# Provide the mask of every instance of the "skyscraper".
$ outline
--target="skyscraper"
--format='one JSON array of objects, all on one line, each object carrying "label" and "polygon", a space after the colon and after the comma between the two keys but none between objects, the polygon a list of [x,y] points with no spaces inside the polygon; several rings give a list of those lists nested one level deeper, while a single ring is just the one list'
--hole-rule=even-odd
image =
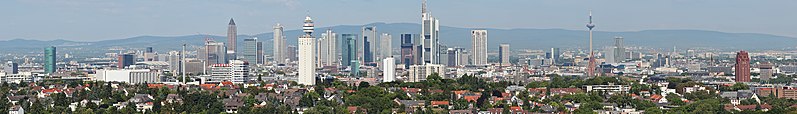
[{"label": "skyscraper", "polygon": [[206,39],[205,46],[201,53],[199,58],[207,62],[205,66],[209,66],[213,64],[220,64],[227,63],[228,61],[227,54],[227,50],[224,43],[222,42],[216,42],[210,39]]},{"label": "skyscraper", "polygon": [[773,75],[774,74],[773,67],[774,65],[772,63],[768,62],[761,62],[758,66],[760,70],[760,78],[758,78],[762,81],[769,81]]},{"label": "skyscraper", "polygon": [[147,47],[144,52],[143,55],[144,61],[158,61],[158,54],[154,52],[152,47]]},{"label": "skyscraper", "polygon": [[423,38],[423,43],[421,44],[423,47],[423,53],[422,57],[423,57],[424,64],[428,63],[435,64],[439,64],[439,42],[438,36],[439,30],[439,20],[432,16],[430,12],[427,11],[427,7],[426,0],[424,0],[422,4],[422,29],[421,34]]},{"label": "skyscraper", "polygon": [[182,65],[180,53],[179,51],[170,51],[169,54],[168,58],[168,62],[170,66],[169,65],[169,70],[175,74],[177,74],[177,72],[182,72],[181,68],[182,70],[181,63]]},{"label": "skyscraper", "polygon": [[614,62],[622,62],[626,60],[627,58],[626,52],[624,47],[623,46],[623,37],[619,37],[619,36],[614,38],[614,43],[613,50],[611,54],[613,54],[613,58],[606,58],[609,59],[613,59]]},{"label": "skyscraper", "polygon": [[342,33],[341,38],[344,39],[343,45],[341,57],[341,64],[344,66],[351,66],[351,63],[355,61],[359,61],[357,59],[357,55],[356,55],[358,50],[357,47],[357,43],[356,39],[359,37],[355,34],[343,34]]},{"label": "skyscraper", "polygon": [[392,35],[391,35],[387,33],[383,33],[380,37],[379,44],[380,42],[380,47],[378,50],[380,53],[380,59],[385,58],[391,57],[393,56],[392,51]]},{"label": "skyscraper", "polygon": [[453,48],[448,48],[447,51],[447,66],[451,66],[451,67],[463,65],[467,65],[469,61],[468,60],[468,56],[466,51],[465,48],[455,47]]},{"label": "skyscraper", "polygon": [[325,33],[322,33],[321,37],[318,41],[318,47],[317,45],[318,51],[318,63],[319,61],[318,67],[331,66],[336,66],[338,65],[337,58],[337,39],[336,35],[333,31],[328,29]]},{"label": "skyscraper", "polygon": [[587,68],[587,76],[594,76],[595,66],[595,61],[593,48],[593,44],[592,31],[595,26],[592,22],[592,15],[590,10],[589,17],[589,22],[586,26],[589,30],[589,53],[588,51],[589,57],[588,56],[589,62]]},{"label": "skyscraper", "polygon": [[4,68],[4,72],[7,74],[17,74],[18,72],[18,64],[13,62],[14,61],[9,61],[5,64]]},{"label": "skyscraper", "polygon": [[263,63],[263,58],[262,42],[258,41],[258,38],[255,37],[255,38],[244,39],[243,45],[243,49],[241,52],[242,57],[244,61],[248,62],[250,64],[254,65]]},{"label": "skyscraper", "polygon": [[305,85],[315,85],[315,67],[316,69],[315,53],[314,51],[316,50],[315,45],[316,39],[311,35],[314,29],[314,25],[312,20],[310,16],[307,16],[304,22],[303,29],[304,35],[300,36],[298,42],[299,47],[298,51],[299,55],[298,66],[299,64],[298,73],[298,83]]},{"label": "skyscraper", "polygon": [[472,42],[473,58],[472,56],[473,61],[472,64],[475,65],[487,65],[487,38],[487,30],[473,30],[471,31],[472,35]]},{"label": "skyscraper", "polygon": [[286,57],[287,51],[286,53],[287,47],[285,37],[283,33],[283,27],[281,24],[277,23],[273,28],[273,47],[273,57],[274,63],[280,64],[278,63],[284,63],[286,59]]},{"label": "skyscraper", "polygon": [[361,53],[359,50],[358,53],[358,57],[363,57],[359,59],[365,64],[372,63],[375,57],[374,54],[375,45],[374,42],[376,40],[377,36],[376,28],[371,26],[364,26],[362,29],[362,37],[358,43],[358,49],[361,49]]},{"label": "skyscraper", "polygon": [[549,58],[552,64],[553,65],[559,64],[557,62],[561,61],[560,60],[560,54],[561,56],[560,48],[551,48],[550,56],[551,54],[550,58]]},{"label": "skyscraper", "polygon": [[503,43],[499,45],[499,53],[500,65],[503,66],[510,66],[511,64],[509,60],[510,55],[510,45],[507,43]]},{"label": "skyscraper", "polygon": [[44,62],[45,60],[44,69],[45,73],[49,74],[53,73],[57,70],[56,61],[57,56],[56,51],[56,47],[53,46],[45,48],[45,55]]},{"label": "skyscraper", "polygon": [[736,56],[735,75],[735,81],[738,82],[750,82],[751,78],[750,77],[750,60],[748,54],[748,52],[744,51],[739,51]]},{"label": "skyscraper", "polygon": [[133,54],[121,54],[117,56],[117,68],[122,69],[131,65],[135,64],[135,58]]},{"label": "skyscraper", "polygon": [[400,58],[399,56],[400,60],[399,61],[403,64],[405,69],[408,69],[410,64],[411,65],[414,64],[414,59],[413,55],[414,55],[413,47],[414,47],[412,34],[400,34],[401,40],[400,39],[401,44],[400,49],[401,47]]},{"label": "skyscraper", "polygon": [[227,34],[228,42],[227,52],[229,57],[230,58],[234,59],[237,58],[236,51],[237,53],[237,44],[237,28],[233,19],[231,18],[229,23],[228,26]]},{"label": "skyscraper", "polygon": [[383,82],[391,82],[395,81],[395,68],[396,66],[394,58],[390,57],[383,59],[383,78]]}]

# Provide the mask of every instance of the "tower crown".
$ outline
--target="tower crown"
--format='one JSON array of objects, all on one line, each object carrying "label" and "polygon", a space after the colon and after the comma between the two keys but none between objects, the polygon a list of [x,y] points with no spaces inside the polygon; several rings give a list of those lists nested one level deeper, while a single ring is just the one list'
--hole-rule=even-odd
[{"label": "tower crown", "polygon": [[310,16],[306,16],[305,21],[304,19],[303,32],[307,35],[311,35],[314,30],[314,25],[312,20]]},{"label": "tower crown", "polygon": [[592,14],[590,10],[589,15],[589,21],[587,25],[585,26],[590,29],[590,30],[594,28],[595,26],[592,21]]}]

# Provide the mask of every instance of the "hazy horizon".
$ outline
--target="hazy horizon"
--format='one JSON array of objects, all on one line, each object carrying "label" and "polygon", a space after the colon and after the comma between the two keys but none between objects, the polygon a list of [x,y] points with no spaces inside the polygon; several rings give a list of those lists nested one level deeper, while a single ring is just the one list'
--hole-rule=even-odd
[{"label": "hazy horizon", "polygon": [[[324,1],[272,0],[193,1],[187,0],[158,1],[152,0],[128,1],[112,1],[90,0],[81,1],[63,0],[9,0],[0,2],[0,11],[8,18],[0,18],[0,32],[0,40],[22,39],[43,40],[51,40],[60,39],[76,41],[94,41],[142,36],[174,36],[200,34],[224,35],[229,18],[235,18],[239,35],[251,35],[271,32],[271,27],[277,23],[283,24],[287,30],[299,29],[304,16],[309,13],[319,27],[325,27],[341,25],[360,25],[379,22],[390,23],[420,23],[421,0],[384,1],[368,0],[328,0]],[[627,0],[595,1],[565,0],[561,1],[518,0],[496,1],[463,0],[459,1],[446,1],[430,0],[428,6],[434,16],[440,19],[442,26],[470,28],[525,29],[551,29],[584,30],[588,11],[593,10],[597,31],[685,30],[702,30],[732,33],[756,33],[792,37],[797,37],[797,33],[788,28],[796,25],[797,15],[787,15],[797,11],[797,7],[792,7],[797,1],[780,0],[766,1],[724,0],[698,0],[644,1]]]}]

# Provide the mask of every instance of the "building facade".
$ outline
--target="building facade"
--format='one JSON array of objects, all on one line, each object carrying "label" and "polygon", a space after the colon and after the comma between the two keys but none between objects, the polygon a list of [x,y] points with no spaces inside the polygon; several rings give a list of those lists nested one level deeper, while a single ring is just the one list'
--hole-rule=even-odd
[{"label": "building facade", "polygon": [[243,45],[243,49],[240,54],[241,54],[242,59],[251,64],[262,64],[263,62],[263,55],[262,42],[258,41],[258,39],[256,38],[251,38],[249,39],[244,39]]},{"label": "building facade", "polygon": [[227,55],[231,57],[229,58],[237,58],[236,54],[237,50],[237,28],[233,19],[231,17],[229,24],[228,23],[227,38],[228,45],[227,50]]},{"label": "building facade", "polygon": [[440,77],[441,75],[442,78],[445,73],[445,67],[444,65],[434,64],[426,64],[422,65],[414,65],[410,66],[410,69],[408,69],[409,74],[405,81],[406,82],[419,82],[425,80],[428,76],[437,73]]},{"label": "building facade", "polygon": [[206,81],[211,82],[215,82],[230,81],[234,83],[239,84],[244,83],[250,80],[249,71],[249,63],[244,61],[238,60],[230,60],[230,64],[217,64],[211,65],[210,70],[210,74],[211,78]]},{"label": "building facade", "polygon": [[316,38],[313,37],[312,34],[314,27],[312,19],[308,15],[304,22],[303,31],[305,34],[299,37],[298,40],[299,49],[298,50],[298,66],[299,64],[298,73],[298,84],[308,85],[315,85],[315,77],[316,63],[315,54],[316,56],[315,50],[316,50],[315,46]]},{"label": "building facade", "polygon": [[503,43],[499,45],[499,53],[500,65],[503,66],[510,66],[511,64],[509,59],[510,59],[511,52],[510,51],[510,45],[507,43]]},{"label": "building facade", "polygon": [[487,30],[473,30],[471,31],[472,39],[472,54],[472,58],[473,62],[470,62],[474,65],[487,65],[487,47]]},{"label": "building facade", "polygon": [[153,72],[148,69],[143,69],[141,70],[98,70],[95,76],[95,80],[109,82],[119,82],[135,84],[152,83],[161,83],[161,77],[158,72]]},{"label": "building facade", "polygon": [[56,60],[57,58],[56,47],[53,46],[45,48],[44,55],[44,73],[50,74],[55,72],[57,69]]},{"label": "building facade", "polygon": [[326,32],[321,34],[321,38],[319,39],[317,45],[318,51],[318,63],[319,61],[318,67],[331,66],[336,66],[338,65],[337,50],[337,38],[336,33],[335,33],[331,30],[326,30]]},{"label": "building facade", "polygon": [[283,27],[281,24],[277,23],[273,28],[273,46],[272,50],[273,54],[272,53],[274,63],[278,63],[277,64],[281,63],[285,63],[286,59],[286,52],[287,48],[286,41],[284,34]]},{"label": "building facade", "polygon": [[738,82],[750,82],[751,78],[750,77],[750,60],[748,54],[748,52],[744,51],[739,51],[736,56],[735,75],[735,81]]},{"label": "building facade", "polygon": [[396,68],[395,59],[391,57],[390,57],[383,59],[383,65],[382,69],[383,73],[383,79],[382,77],[383,82],[391,82],[395,81],[396,73]]}]

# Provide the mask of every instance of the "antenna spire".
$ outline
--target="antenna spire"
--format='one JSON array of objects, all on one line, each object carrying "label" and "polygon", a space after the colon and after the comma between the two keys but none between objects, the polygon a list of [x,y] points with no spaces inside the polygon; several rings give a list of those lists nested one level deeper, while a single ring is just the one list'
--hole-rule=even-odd
[{"label": "antenna spire", "polygon": [[427,11],[427,0],[423,0],[422,5],[422,13],[426,13]]}]

